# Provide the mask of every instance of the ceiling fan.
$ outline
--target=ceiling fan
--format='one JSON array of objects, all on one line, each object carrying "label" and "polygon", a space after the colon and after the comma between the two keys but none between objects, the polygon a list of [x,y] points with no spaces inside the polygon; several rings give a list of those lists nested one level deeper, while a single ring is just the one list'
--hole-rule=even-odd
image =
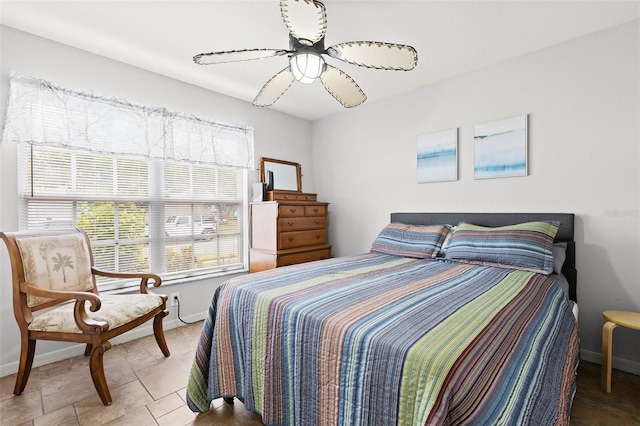
[{"label": "ceiling fan", "polygon": [[329,93],[345,107],[349,108],[359,105],[366,100],[366,95],[351,77],[339,69],[326,63],[322,55],[364,67],[387,70],[412,70],[417,64],[417,51],[411,46],[390,43],[367,41],[358,41],[341,43],[325,48],[324,43],[327,24],[325,7],[323,3],[313,0],[280,0],[281,14],[289,32],[289,49],[251,49],[214,52],[195,55],[193,59],[195,63],[202,65],[216,64],[252,60],[278,56],[289,56],[289,65],[270,79],[262,88],[252,103],[257,106],[271,106],[282,96],[295,80],[308,85],[319,78]]}]

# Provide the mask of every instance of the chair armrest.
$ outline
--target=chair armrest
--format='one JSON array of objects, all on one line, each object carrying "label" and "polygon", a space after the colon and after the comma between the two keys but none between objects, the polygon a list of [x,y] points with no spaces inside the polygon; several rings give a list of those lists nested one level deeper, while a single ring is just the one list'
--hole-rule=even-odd
[{"label": "chair armrest", "polygon": [[105,271],[99,270],[92,266],[92,273],[96,275],[112,278],[123,279],[138,278],[141,280],[140,285],[140,293],[144,294],[148,294],[148,280],[151,279],[153,280],[153,287],[159,287],[163,281],[159,275],[151,273],[125,273]]},{"label": "chair armrest", "polygon": [[89,318],[86,312],[85,304],[86,300],[90,302],[90,310],[94,312],[99,310],[101,306],[101,300],[96,294],[88,292],[76,291],[64,291],[48,290],[37,287],[21,281],[20,286],[20,291],[26,294],[30,294],[35,296],[58,300],[62,301],[67,300],[75,300],[74,309],[74,319],[78,327],[84,332],[105,332],[108,328],[108,324],[103,321],[96,321]]},{"label": "chair armrest", "polygon": [[88,292],[78,291],[63,291],[49,290],[31,285],[25,282],[20,282],[20,289],[21,292],[35,296],[58,300],[78,300],[89,301],[91,304],[90,310],[94,312],[101,308],[101,300],[96,294]]}]

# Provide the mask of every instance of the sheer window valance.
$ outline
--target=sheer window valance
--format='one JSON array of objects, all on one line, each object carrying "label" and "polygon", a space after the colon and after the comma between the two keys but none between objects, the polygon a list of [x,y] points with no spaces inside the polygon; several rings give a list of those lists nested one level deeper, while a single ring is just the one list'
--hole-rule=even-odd
[{"label": "sheer window valance", "polygon": [[219,123],[159,108],[136,105],[125,100],[98,95],[92,92],[67,89],[46,81],[13,72],[10,81],[9,99],[2,138],[3,142],[64,147],[96,153],[137,156],[255,170],[253,150],[253,129],[248,127]]}]

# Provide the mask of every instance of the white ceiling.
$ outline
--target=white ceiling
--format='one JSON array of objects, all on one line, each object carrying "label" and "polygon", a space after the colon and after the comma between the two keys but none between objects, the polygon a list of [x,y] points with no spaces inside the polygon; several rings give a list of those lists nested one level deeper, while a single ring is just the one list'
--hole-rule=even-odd
[{"label": "white ceiling", "polygon": [[[280,15],[279,2],[275,0],[247,1],[194,1],[188,0],[166,1],[151,0],[139,1],[66,1],[0,0],[0,23],[88,51],[237,98],[251,102],[263,85],[289,63],[286,57],[276,57],[254,61],[203,66],[194,64],[192,57],[197,53],[250,48],[288,48],[288,33]],[[370,103],[611,27],[640,18],[640,1],[388,1],[326,0],[327,20],[326,47],[341,42],[364,40],[413,45],[418,52],[418,66],[410,72],[366,69],[329,58],[327,62],[342,69],[354,79],[366,94]],[[309,86],[296,83],[270,108],[313,121],[343,111],[343,107],[317,81]]]}]

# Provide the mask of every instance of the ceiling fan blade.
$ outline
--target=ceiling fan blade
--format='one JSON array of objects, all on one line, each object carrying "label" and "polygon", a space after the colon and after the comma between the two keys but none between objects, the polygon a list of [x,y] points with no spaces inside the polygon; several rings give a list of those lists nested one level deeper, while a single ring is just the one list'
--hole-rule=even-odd
[{"label": "ceiling fan blade", "polygon": [[417,64],[417,51],[411,46],[389,43],[365,41],[341,43],[327,48],[327,54],[332,57],[349,63],[370,68],[390,70],[402,70],[407,71],[413,69]]},{"label": "ceiling fan blade", "polygon": [[351,77],[337,68],[326,64],[326,70],[321,74],[320,78],[324,86],[334,98],[340,102],[344,107],[349,108],[357,106],[364,102],[366,100],[366,96],[364,93]]},{"label": "ceiling fan blade", "polygon": [[292,36],[299,40],[307,40],[314,44],[319,41],[324,37],[327,25],[326,20],[326,13],[324,5],[321,2],[312,0],[280,0],[280,6],[281,12],[284,22]]},{"label": "ceiling fan blade", "polygon": [[273,105],[288,89],[294,81],[294,76],[287,67],[272,77],[262,88],[254,100],[252,105],[263,107]]},{"label": "ceiling fan blade", "polygon": [[252,60],[284,55],[290,52],[286,50],[280,49],[246,49],[244,50],[220,51],[221,52],[202,53],[194,56],[193,61],[198,64],[203,65],[245,61]]}]

